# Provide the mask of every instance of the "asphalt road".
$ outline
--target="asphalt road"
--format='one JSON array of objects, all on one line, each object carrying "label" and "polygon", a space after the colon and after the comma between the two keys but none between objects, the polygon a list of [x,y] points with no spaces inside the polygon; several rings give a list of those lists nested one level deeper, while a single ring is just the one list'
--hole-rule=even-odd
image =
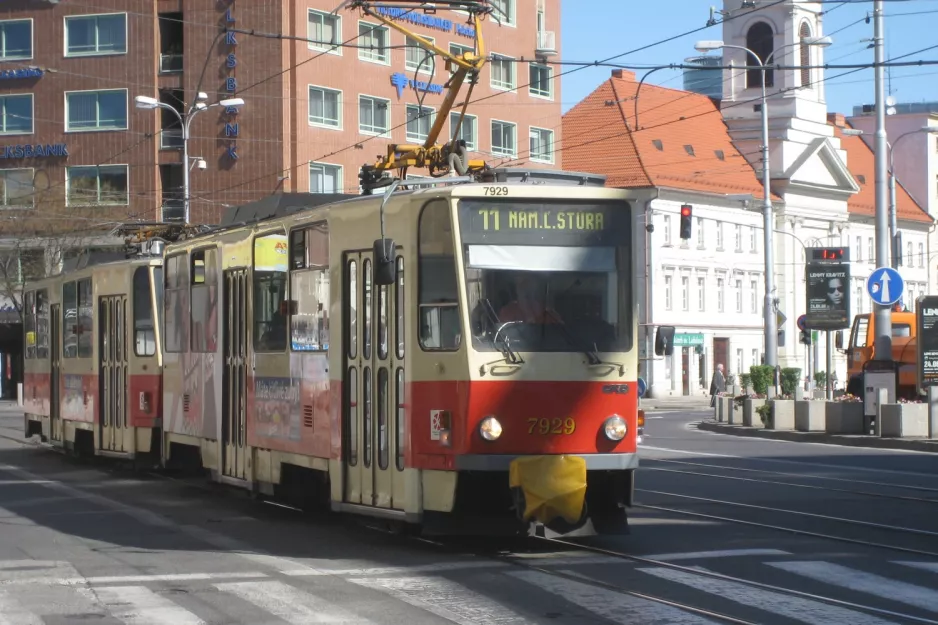
[{"label": "asphalt road", "polygon": [[658,412],[648,421],[631,534],[574,540],[589,550],[546,541],[498,546],[500,553],[456,543],[442,545],[385,534],[332,516],[312,517],[227,490],[75,461],[50,451],[19,443],[22,417],[0,407],[0,625],[130,624],[139,625],[210,625],[454,623],[480,625],[527,623],[591,624],[806,623],[831,624],[938,623],[938,456],[738,438],[696,431],[692,424],[707,413]]}]

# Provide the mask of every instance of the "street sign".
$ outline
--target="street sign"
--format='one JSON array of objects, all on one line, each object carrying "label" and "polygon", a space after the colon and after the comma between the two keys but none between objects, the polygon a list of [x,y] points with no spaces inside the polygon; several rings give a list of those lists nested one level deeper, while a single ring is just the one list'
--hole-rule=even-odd
[{"label": "street sign", "polygon": [[643,397],[647,389],[647,385],[643,378],[639,377],[637,382],[638,388],[638,396]]},{"label": "street sign", "polygon": [[933,386],[938,386],[938,296],[923,296],[917,299],[916,306],[918,357],[918,374],[919,388],[923,389]]},{"label": "street sign", "polygon": [[807,319],[806,315],[802,314],[797,319],[797,325],[798,329],[803,331],[807,329],[806,322]]},{"label": "street sign", "polygon": [[874,270],[867,281],[867,290],[872,300],[879,305],[890,306],[899,301],[902,297],[904,290],[904,282],[901,276],[895,269],[888,267],[881,267]]},{"label": "street sign", "polygon": [[704,337],[703,333],[675,333],[673,347],[687,347],[702,346],[704,342]]},{"label": "street sign", "polygon": [[782,327],[787,319],[787,316],[780,310],[776,310],[776,317],[777,327],[780,328]]},{"label": "street sign", "polygon": [[840,330],[850,327],[850,300],[848,290],[850,282],[850,266],[845,262],[823,262],[808,262],[805,271],[807,311],[803,329],[820,330]]}]

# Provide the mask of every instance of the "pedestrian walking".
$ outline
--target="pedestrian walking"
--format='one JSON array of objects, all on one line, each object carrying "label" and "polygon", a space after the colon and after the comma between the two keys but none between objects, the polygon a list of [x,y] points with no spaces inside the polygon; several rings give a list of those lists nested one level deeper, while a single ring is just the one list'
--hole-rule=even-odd
[{"label": "pedestrian walking", "polygon": [[724,367],[722,363],[716,365],[716,369],[711,380],[710,390],[711,400],[710,405],[711,407],[715,406],[716,396],[720,393],[725,392],[726,384],[723,371]]}]

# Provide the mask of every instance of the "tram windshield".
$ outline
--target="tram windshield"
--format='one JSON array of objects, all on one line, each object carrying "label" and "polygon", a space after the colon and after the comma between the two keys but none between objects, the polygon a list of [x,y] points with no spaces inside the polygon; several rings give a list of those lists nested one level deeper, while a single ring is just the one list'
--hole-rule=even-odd
[{"label": "tram windshield", "polygon": [[462,201],[459,208],[473,347],[483,351],[563,352],[574,351],[601,352],[625,351],[631,347],[630,288],[629,206],[615,203],[577,203],[530,201],[495,202],[489,201]]}]

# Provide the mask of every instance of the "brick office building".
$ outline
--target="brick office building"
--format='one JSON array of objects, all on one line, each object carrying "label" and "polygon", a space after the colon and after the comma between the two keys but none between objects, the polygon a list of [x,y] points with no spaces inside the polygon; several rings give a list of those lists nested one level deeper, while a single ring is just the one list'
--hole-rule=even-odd
[{"label": "brick office building", "polygon": [[[279,191],[358,192],[358,169],[395,143],[422,141],[431,125],[431,117],[419,117],[417,84],[424,90],[423,107],[438,110],[448,74],[439,59],[435,67],[403,35],[345,8],[334,12],[340,0],[184,0],[61,2],[54,0],[6,0],[0,10],[0,178],[3,184],[2,207],[19,208],[56,203],[55,218],[67,221],[72,213],[89,222],[182,219],[182,130],[170,111],[137,109],[134,98],[148,95],[185,112],[203,92],[203,106],[236,97],[245,100],[242,108],[213,107],[199,113],[191,122],[188,141],[191,222],[215,223],[226,206],[242,204]],[[549,65],[521,61],[546,60],[559,51],[560,0],[492,0],[503,23],[487,18],[483,32],[490,59],[474,90],[469,122],[463,133],[475,155],[494,164],[555,167],[554,146],[560,142],[560,92]],[[398,19],[414,31],[453,51],[473,44],[472,30],[463,15],[448,10],[429,15],[416,11]],[[285,34],[344,46],[259,36]],[[254,31],[256,35],[224,32],[226,27]]]}]

